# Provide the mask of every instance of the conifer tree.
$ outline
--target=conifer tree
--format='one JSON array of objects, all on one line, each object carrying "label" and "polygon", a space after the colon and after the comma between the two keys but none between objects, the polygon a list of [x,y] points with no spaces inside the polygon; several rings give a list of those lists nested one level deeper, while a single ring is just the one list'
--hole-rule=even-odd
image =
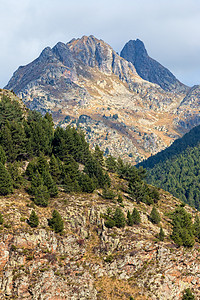
[{"label": "conifer tree", "polygon": [[55,182],[58,182],[59,178],[61,174],[61,169],[60,171],[59,163],[55,156],[54,155],[53,153],[50,159],[49,165],[50,173],[52,177]]},{"label": "conifer tree", "polygon": [[5,166],[0,162],[0,195],[6,195],[13,192],[13,185],[11,177]]},{"label": "conifer tree", "polygon": [[140,225],[141,219],[140,214],[136,208],[134,208],[131,216],[134,224],[138,225],[139,223]]},{"label": "conifer tree", "polygon": [[50,196],[47,188],[45,185],[41,185],[37,187],[36,188],[34,194],[35,195],[34,199],[34,203],[39,206],[43,207],[47,207],[48,205],[48,201]]},{"label": "conifer tree", "polygon": [[28,223],[32,228],[33,228],[37,227],[39,223],[39,219],[35,211],[33,209],[32,211],[29,218]]},{"label": "conifer tree", "polygon": [[1,145],[0,148],[0,161],[4,166],[6,161],[7,160],[5,152],[2,147]]},{"label": "conifer tree", "polygon": [[121,194],[119,194],[117,200],[117,202],[121,204],[122,202],[123,204],[123,198]]},{"label": "conifer tree", "polygon": [[44,171],[43,176],[43,181],[45,186],[47,186],[48,191],[51,197],[56,197],[58,193],[58,189],[55,182],[54,181],[51,176],[49,172],[50,171],[45,170],[47,171]]},{"label": "conifer tree", "polygon": [[158,237],[160,241],[163,241],[165,236],[164,231],[161,225],[160,230]]},{"label": "conifer tree", "polygon": [[113,156],[109,155],[106,159],[106,166],[109,172],[114,172],[112,173],[116,172],[117,168],[117,164],[116,160]]},{"label": "conifer tree", "polygon": [[48,223],[51,228],[57,233],[62,232],[64,228],[64,224],[61,216],[57,210],[54,210],[52,214],[52,218],[50,219],[49,219]]},{"label": "conifer tree", "polygon": [[44,184],[42,177],[38,171],[37,169],[33,176],[31,181],[31,185],[29,189],[29,193],[33,195],[37,194],[36,193],[36,189],[40,186]]},{"label": "conifer tree", "polygon": [[0,225],[2,225],[4,221],[3,216],[0,212]]},{"label": "conifer tree", "polygon": [[94,155],[93,153],[93,155],[96,161],[98,161],[98,162],[102,167],[104,165],[103,150],[102,152],[97,144],[95,147]]},{"label": "conifer tree", "polygon": [[188,288],[184,290],[184,294],[183,295],[182,300],[195,300],[195,297],[192,292],[190,288]]},{"label": "conifer tree", "polygon": [[159,212],[155,209],[157,208],[153,207],[149,217],[150,221],[154,224],[159,224],[160,220],[161,220],[160,217]]},{"label": "conifer tree", "polygon": [[124,227],[126,223],[126,220],[124,214],[120,208],[116,208],[115,212],[114,213],[113,219],[115,222],[115,226],[119,228]]},{"label": "conifer tree", "polygon": [[129,210],[128,209],[127,216],[127,225],[129,226],[133,226],[133,219],[131,214]]}]

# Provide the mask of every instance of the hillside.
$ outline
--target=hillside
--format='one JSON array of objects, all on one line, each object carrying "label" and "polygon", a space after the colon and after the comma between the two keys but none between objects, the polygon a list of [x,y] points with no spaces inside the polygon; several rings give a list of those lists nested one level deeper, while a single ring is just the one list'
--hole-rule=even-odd
[{"label": "hillside", "polygon": [[181,199],[186,203],[200,210],[199,195],[199,190],[200,186],[199,182],[200,166],[200,155],[199,157],[200,149],[200,126],[197,126],[188,133],[184,135],[181,139],[176,140],[170,147],[166,149],[138,165],[148,168],[147,182],[162,188],[171,193],[175,196]]},{"label": "hillside", "polygon": [[[138,162],[164,149],[194,126],[198,125],[200,120],[198,107],[199,99],[199,85],[190,89],[178,81],[169,71],[147,55],[145,47],[136,47],[137,59],[130,63],[129,57],[124,55],[125,59],[120,56],[105,42],[92,36],[84,36],[66,43],[59,42],[52,48],[46,47],[37,59],[25,66],[21,66],[15,71],[6,88],[14,91],[30,109],[36,109],[44,114],[47,112],[52,114],[54,122],[64,127],[68,125],[79,126],[84,130],[87,140],[93,149],[98,144],[106,154],[110,154],[121,157],[131,162]],[[134,52],[134,43],[129,46],[129,54]],[[151,74],[156,74],[156,81],[152,78]],[[144,65],[148,67],[144,71]],[[146,78],[143,73],[148,74]]]},{"label": "hillside", "polygon": [[91,152],[82,132],[69,127],[53,129],[52,117],[48,114],[42,117],[39,113],[26,110],[17,98],[7,92],[1,97],[0,124],[0,244],[0,298],[5,299],[107,299],[181,299],[185,289],[190,288],[196,297],[200,297],[199,264],[200,221],[198,211],[183,204],[171,195],[146,184],[144,180],[146,172],[141,168],[137,169],[131,165],[111,156],[104,160],[102,150],[97,147]]}]

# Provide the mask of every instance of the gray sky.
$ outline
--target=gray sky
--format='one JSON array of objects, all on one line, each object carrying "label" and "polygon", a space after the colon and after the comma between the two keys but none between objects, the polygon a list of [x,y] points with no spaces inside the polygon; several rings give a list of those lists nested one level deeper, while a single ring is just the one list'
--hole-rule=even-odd
[{"label": "gray sky", "polygon": [[25,65],[35,59],[46,46],[53,47],[58,41],[67,42],[73,38],[77,38],[86,35],[93,35],[110,44],[118,53],[127,41],[138,38],[143,41],[150,56],[158,61],[174,73],[177,78],[184,83],[189,85],[200,84],[200,0],[97,0],[0,0],[0,38],[1,42],[0,51],[0,87],[4,87],[16,69],[21,65]]}]

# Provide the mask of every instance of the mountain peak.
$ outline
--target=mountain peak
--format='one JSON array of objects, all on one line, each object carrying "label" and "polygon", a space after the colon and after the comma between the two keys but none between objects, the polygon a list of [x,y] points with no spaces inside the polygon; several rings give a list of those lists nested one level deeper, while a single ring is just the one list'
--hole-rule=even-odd
[{"label": "mountain peak", "polygon": [[130,62],[134,65],[139,76],[148,81],[160,85],[160,87],[167,91],[176,90],[180,92],[184,92],[188,89],[185,85],[178,81],[174,75],[170,71],[155,60],[151,58],[148,54],[144,44],[141,40],[137,39],[135,40],[131,40],[125,44],[120,54],[122,57]]}]

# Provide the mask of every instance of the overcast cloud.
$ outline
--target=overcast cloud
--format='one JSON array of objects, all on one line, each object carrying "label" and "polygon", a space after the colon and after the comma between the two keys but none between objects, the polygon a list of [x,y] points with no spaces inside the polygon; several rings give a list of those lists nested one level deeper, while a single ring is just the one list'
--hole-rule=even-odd
[{"label": "overcast cloud", "polygon": [[86,35],[92,34],[98,38],[102,39],[112,46],[119,53],[127,40],[139,38],[143,41],[150,56],[158,61],[174,73],[177,78],[184,83],[189,85],[200,84],[200,0],[194,0],[94,0],[1,0],[0,3],[0,38],[1,42],[0,53],[0,87],[4,87],[16,69],[21,65],[25,65],[35,59],[46,46],[53,47],[58,41],[67,42],[73,38],[77,38]]}]

